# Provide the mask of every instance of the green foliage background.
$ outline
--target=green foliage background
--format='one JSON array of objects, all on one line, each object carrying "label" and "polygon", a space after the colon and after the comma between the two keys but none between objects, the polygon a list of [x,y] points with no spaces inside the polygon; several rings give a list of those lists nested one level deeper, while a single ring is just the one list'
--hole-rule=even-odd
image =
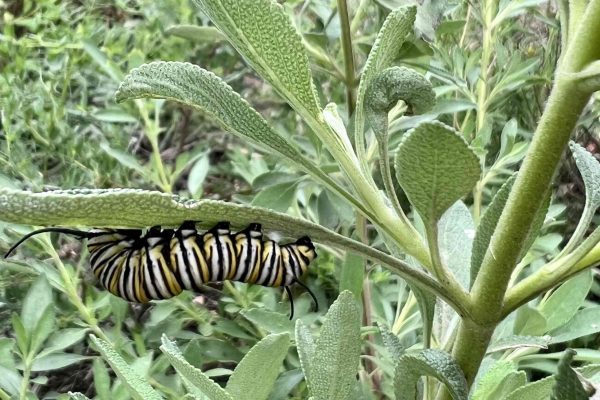
[{"label": "green foliage background", "polygon": [[[339,233],[338,242],[323,240],[306,282],[317,295],[322,311],[313,313],[309,296],[296,291],[297,324],[287,320],[288,302],[279,290],[228,282],[147,306],[130,304],[98,289],[87,266],[86,248],[71,239],[43,236],[26,244],[17,257],[0,261],[0,398],[67,398],[70,391],[101,399],[151,398],[280,399],[347,399],[413,398],[418,377],[429,374],[445,384],[456,399],[467,398],[466,379],[449,355],[458,322],[457,314],[443,302],[436,303],[436,319],[430,321],[419,290],[390,272],[406,273],[405,266],[381,255],[387,239],[358,217],[343,193],[325,189],[322,183],[337,182],[352,159],[338,162],[324,146],[315,121],[304,123],[311,112],[321,113],[316,102],[337,104],[327,115],[342,119],[360,144],[361,124],[375,124],[359,107],[370,95],[358,80],[358,72],[364,66],[363,80],[391,64],[415,69],[431,82],[438,101],[432,109],[419,110],[418,99],[380,109],[386,131],[357,152],[359,167],[389,193],[398,215],[408,214],[423,237],[438,243],[441,258],[457,279],[454,288],[468,288],[482,261],[509,191],[512,174],[521,163],[543,111],[559,55],[560,30],[555,8],[542,1],[500,2],[491,27],[481,26],[492,13],[484,8],[493,2],[423,2],[416,12],[415,36],[372,43],[391,10],[413,2],[399,0],[349,1],[356,76],[347,76],[339,11],[340,1],[286,1],[283,7],[302,36],[317,89],[279,94],[259,77],[270,73],[236,53],[245,43],[228,43],[191,1],[0,1],[2,20],[0,43],[0,188],[42,191],[60,188],[129,188],[157,190],[194,199],[224,200],[269,209],[304,219],[316,238],[328,236],[310,223]],[[548,398],[556,381],[574,383],[570,359],[588,364],[579,371],[593,383],[598,381],[598,285],[589,269],[518,309],[498,327],[470,395],[474,399]],[[125,79],[123,100],[147,95],[127,73],[142,64],[160,60],[189,62],[217,75],[256,110],[283,139],[276,152],[295,158],[293,163],[238,137],[250,132],[251,123],[228,132],[210,114],[198,113],[182,104],[158,99],[115,102],[115,93]],[[587,152],[572,144],[588,196],[549,199],[547,214],[539,214],[529,250],[516,268],[515,283],[575,245],[584,236],[597,206],[593,188],[597,166]],[[458,150],[460,183],[448,175],[457,162],[429,170],[436,147],[428,148],[427,134],[444,138],[444,147]],[[6,249],[31,227],[0,222],[0,250]],[[597,131],[598,112],[592,104],[579,120],[587,146]],[[431,210],[422,182],[433,177],[426,186],[448,195],[446,204]],[[565,217],[564,208],[591,200],[583,215],[587,225]],[[363,280],[364,259],[344,250],[362,249],[348,237],[373,247]],[[293,223],[274,219],[271,229],[292,237]],[[440,387],[428,378],[424,393],[433,399]],[[359,112],[350,124],[347,117],[355,105],[351,98],[357,94]],[[259,133],[267,135],[270,128],[254,115]],[[306,103],[306,110],[293,109],[284,99]],[[385,175],[393,170],[403,191]],[[387,154],[401,143],[406,154]],[[345,288],[364,299],[361,308]],[[429,340],[430,330],[433,350],[419,351]],[[390,149],[377,148],[382,135]],[[465,142],[475,151],[460,154]],[[321,178],[312,179],[303,173],[311,170]],[[261,370],[260,386],[251,377]],[[417,260],[407,257],[403,262],[418,266]],[[568,347],[578,348],[577,355],[563,351]]]}]

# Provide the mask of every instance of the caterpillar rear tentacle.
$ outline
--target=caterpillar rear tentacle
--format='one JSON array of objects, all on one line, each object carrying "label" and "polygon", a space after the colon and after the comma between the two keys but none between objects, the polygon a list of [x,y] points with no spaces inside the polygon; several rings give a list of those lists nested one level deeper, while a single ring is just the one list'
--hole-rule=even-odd
[{"label": "caterpillar rear tentacle", "polygon": [[96,229],[88,232],[79,230],[62,228],[44,228],[27,234],[11,247],[5,256],[9,256],[23,242],[35,235],[46,232],[56,232],[75,236],[81,239],[87,239],[92,271],[106,290],[128,301],[143,303],[153,300],[164,299],[177,295],[184,290],[199,290],[204,283],[228,280],[252,283],[274,287],[282,286],[290,299],[290,321],[295,311],[289,286],[297,283],[308,291],[315,303],[315,310],[318,310],[318,302],[313,292],[299,280],[305,273],[309,265],[317,256],[314,245],[306,235],[295,242],[282,245],[270,240],[263,240],[261,224],[253,223],[243,230],[236,233],[230,233],[230,222],[220,222],[203,234],[198,233],[195,221],[186,221],[177,229],[163,229],[159,226],[150,227],[144,235],[141,230],[129,229]]}]

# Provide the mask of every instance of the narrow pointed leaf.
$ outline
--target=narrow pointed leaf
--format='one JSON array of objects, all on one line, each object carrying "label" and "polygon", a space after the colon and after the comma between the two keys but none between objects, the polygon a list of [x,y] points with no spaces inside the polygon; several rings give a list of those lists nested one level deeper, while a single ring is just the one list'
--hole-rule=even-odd
[{"label": "narrow pointed leaf", "polygon": [[394,363],[397,363],[405,352],[405,347],[401,343],[399,338],[386,326],[380,324],[379,328],[382,338],[384,344]]},{"label": "narrow pointed leaf", "polygon": [[91,334],[90,337],[103,357],[109,364],[114,372],[125,386],[132,397],[138,400],[158,400],[163,398],[160,394],[153,389],[146,380],[142,377],[129,365],[123,359],[114,349],[109,343]]},{"label": "narrow pointed leaf", "polygon": [[[505,206],[513,184],[516,178],[516,174],[513,174],[502,186],[498,191],[482,217],[476,232],[472,250],[471,261],[471,269],[470,273],[472,285],[476,278],[480,268],[499,219]],[[540,230],[544,222],[547,211],[550,204],[551,197],[548,194],[542,207],[538,210],[522,251],[521,257],[525,255],[537,237]]]},{"label": "narrow pointed leaf", "polygon": [[241,400],[266,400],[270,393],[281,369],[282,363],[286,356],[290,342],[289,334],[271,334],[260,341],[250,350],[237,366],[227,383],[226,390],[233,398]]},{"label": "narrow pointed leaf", "polygon": [[394,385],[396,396],[396,400],[415,400],[417,392],[417,382],[421,376],[430,376],[434,377],[444,384],[450,393],[453,400],[467,400],[468,396],[468,389],[466,380],[462,371],[458,365],[451,356],[440,350],[427,349],[416,353],[405,354],[400,358],[395,370]]},{"label": "narrow pointed leaf", "polygon": [[567,349],[563,357],[558,364],[558,371],[555,377],[555,383],[553,389],[551,400],[588,400],[590,396],[585,390],[575,371],[570,366],[572,360],[576,352],[571,349]]},{"label": "narrow pointed leaf", "polygon": [[422,123],[412,130],[405,134],[398,148],[395,165],[397,178],[410,201],[424,221],[428,225],[436,223],[447,209],[469,192],[479,179],[481,171],[478,158],[459,134],[451,128],[439,122]]},{"label": "narrow pointed leaf", "polygon": [[170,341],[163,333],[162,339],[161,337],[162,344],[160,348],[170,362],[180,375],[189,381],[193,385],[199,389],[210,400],[234,400],[226,391],[213,381],[200,370],[196,368],[185,360],[181,352],[174,342]]},{"label": "narrow pointed leaf", "polygon": [[30,336],[33,333],[36,326],[42,317],[44,312],[49,304],[52,304],[52,290],[44,275],[40,275],[30,288],[24,300],[21,315],[23,326]]},{"label": "narrow pointed leaf", "polygon": [[351,292],[343,291],[332,305],[329,310],[316,343],[311,374],[310,395],[318,399],[339,400],[348,399],[355,385],[359,362],[361,342],[360,335],[360,311],[355,298]]},{"label": "narrow pointed leaf", "polygon": [[296,321],[295,334],[295,339],[301,366],[304,373],[305,379],[310,391],[311,381],[312,383],[313,360],[315,352],[315,344],[313,336],[306,325],[299,319]]},{"label": "narrow pointed leaf", "polygon": [[315,117],[320,115],[321,109],[313,83],[307,55],[299,34],[292,24],[289,16],[280,5],[270,0],[194,0],[200,8],[222,32],[236,49],[261,76],[266,80],[296,109],[306,110]]},{"label": "narrow pointed leaf", "polygon": [[546,319],[547,323],[546,329],[550,331],[561,326],[570,320],[584,303],[593,283],[592,270],[588,269],[578,274],[564,283],[557,289],[539,306],[539,310]]},{"label": "narrow pointed leaf", "polygon": [[525,372],[518,372],[516,366],[512,361],[502,360],[494,363],[481,379],[480,379],[471,397],[471,400],[502,399],[504,394],[508,394],[515,390],[526,383]]},{"label": "narrow pointed leaf", "polygon": [[379,32],[371,49],[363,70],[357,93],[355,124],[355,137],[360,137],[364,138],[365,119],[364,100],[366,90],[373,77],[386,68],[389,67],[398,55],[400,49],[406,40],[410,38],[413,34],[413,29],[416,13],[416,7],[412,6],[408,7],[401,7],[391,12],[386,19]]}]

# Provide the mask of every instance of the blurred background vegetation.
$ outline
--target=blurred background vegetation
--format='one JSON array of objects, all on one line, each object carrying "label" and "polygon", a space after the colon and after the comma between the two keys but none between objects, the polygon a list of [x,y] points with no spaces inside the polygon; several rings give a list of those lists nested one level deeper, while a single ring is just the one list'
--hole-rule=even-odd
[{"label": "blurred background vegetation", "polygon": [[[188,61],[220,75],[280,131],[296,139],[305,151],[328,164],[317,139],[302,125],[290,107],[253,73],[241,58],[190,1],[162,0],[0,0],[0,186],[40,191],[62,188],[134,188],[153,189],[194,198],[210,198],[258,205],[300,216],[352,236],[353,210],[269,154],[261,153],[218,128],[213,122],[176,104],[162,101],[115,102],[114,94],[125,73],[145,62],[157,60]],[[21,394],[21,398],[60,398],[59,392],[78,391],[100,399],[128,399],[125,388],[90,347],[80,309],[66,294],[63,271],[73,280],[84,308],[96,316],[97,326],[133,366],[169,398],[180,398],[186,391],[158,349],[163,331],[182,345],[187,359],[222,383],[247,350],[269,332],[291,332],[294,324],[287,320],[288,304],[280,290],[236,283],[214,285],[198,296],[189,293],[148,306],[130,304],[98,289],[87,266],[86,249],[72,239],[60,238],[53,244],[44,239],[29,242],[18,259],[0,260],[0,395]],[[544,106],[559,52],[560,36],[554,3],[533,0],[506,12],[490,39],[493,50],[487,71],[481,71],[481,9],[468,1],[423,2],[417,21],[417,40],[403,48],[402,64],[427,72],[438,94],[438,105],[427,115],[400,118],[391,125],[392,143],[397,143],[403,132],[425,119],[439,119],[459,130],[478,152],[486,168],[483,182],[468,200],[476,219],[506,178],[518,167]],[[355,84],[344,77],[336,2],[327,0],[281,1],[304,36],[318,87],[326,99],[338,103],[347,117],[346,88]],[[372,321],[388,325],[406,347],[420,344],[421,322],[416,302],[402,281],[375,266],[370,266],[365,290],[365,336],[373,334]],[[556,183],[558,189],[542,232],[530,253],[532,266],[552,257],[575,227],[584,202],[583,184],[567,153]],[[413,2],[405,0],[350,0],[356,66],[362,66],[379,27],[391,9]],[[53,334],[28,362],[16,349],[12,315],[39,309],[42,299],[54,305]],[[310,270],[307,283],[316,294],[324,311],[337,295],[344,255],[320,245],[319,257]],[[365,383],[364,398],[389,398],[393,365],[378,339],[366,345],[361,381]],[[271,399],[303,398],[306,392],[296,353],[290,352]],[[582,118],[576,137],[591,152],[598,153],[598,110],[591,106]],[[534,379],[555,370],[558,347],[520,361]],[[0,250],[5,251],[28,227],[0,223]],[[296,313],[306,324],[314,324],[322,314],[310,312],[310,297],[297,292]],[[597,349],[600,335],[590,335],[569,345]],[[489,88],[483,100],[477,88],[481,72]],[[600,289],[596,279],[587,301],[597,302]],[[540,334],[522,323],[520,334]],[[443,343],[448,332],[438,332],[438,342]],[[587,356],[600,361],[599,352],[589,352]],[[21,380],[25,369],[30,369],[28,381]],[[368,230],[374,245],[382,243]],[[335,175],[338,165],[330,164],[329,171]]]}]

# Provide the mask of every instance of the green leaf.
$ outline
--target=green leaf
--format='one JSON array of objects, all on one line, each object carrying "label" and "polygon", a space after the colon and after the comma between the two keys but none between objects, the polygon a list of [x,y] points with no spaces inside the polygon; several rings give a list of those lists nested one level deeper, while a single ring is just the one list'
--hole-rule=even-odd
[{"label": "green leaf", "polygon": [[526,374],[522,371],[517,371],[516,365],[512,361],[502,360],[494,363],[494,364],[479,381],[477,386],[472,395],[471,400],[502,399],[504,395],[509,394],[526,383]]},{"label": "green leaf", "polygon": [[97,65],[115,82],[119,82],[123,79],[123,74],[115,63],[112,62],[94,43],[89,40],[82,40],[83,48]]},{"label": "green leaf", "polygon": [[486,353],[489,354],[494,352],[524,348],[528,348],[547,349],[551,340],[551,336],[532,336],[513,335],[499,339],[492,343],[489,347]]},{"label": "green leaf", "polygon": [[538,381],[532,382],[525,385],[515,390],[501,400],[546,400],[548,399],[555,381],[553,376],[544,378]]},{"label": "green leaf", "polygon": [[89,336],[102,356],[109,364],[114,372],[125,386],[132,397],[137,400],[155,400],[163,399],[161,395],[153,389],[145,379],[136,373],[114,349],[111,344],[93,335]]},{"label": "green leaf", "polygon": [[41,226],[59,225],[63,226],[120,227],[143,228],[156,225],[165,226],[179,226],[185,221],[201,221],[200,227],[211,227],[219,221],[231,221],[234,228],[244,228],[254,222],[260,222],[267,231],[275,230],[288,237],[297,237],[307,234],[314,242],[322,242],[338,248],[360,254],[381,264],[400,276],[419,285],[422,289],[430,291],[459,308],[458,304],[448,297],[440,284],[426,273],[372,247],[346,237],[314,223],[269,210],[251,206],[211,200],[190,200],[173,195],[152,191],[129,189],[99,189],[63,190],[40,193],[0,189],[0,220],[22,224]]},{"label": "green leaf", "polygon": [[23,327],[31,337],[41,318],[42,318],[47,306],[53,304],[52,294],[52,290],[46,279],[45,275],[41,274],[38,277],[30,287],[24,300],[21,315]]},{"label": "green leaf", "polygon": [[600,306],[595,306],[578,311],[567,323],[549,332],[552,337],[551,343],[558,343],[572,340],[584,336],[600,332],[600,324],[597,322],[600,321]]},{"label": "green leaf", "polygon": [[292,334],[294,329],[293,323],[288,316],[281,313],[261,308],[253,308],[246,310],[242,310],[241,313],[245,318],[271,333],[287,333]]},{"label": "green leaf", "polygon": [[165,30],[165,34],[175,36],[202,44],[216,44],[226,39],[217,28],[209,26],[203,26],[180,24],[182,25],[175,25],[170,27]]},{"label": "green leaf", "polygon": [[37,353],[50,334],[51,334],[54,328],[55,316],[54,308],[54,304],[50,303],[43,311],[41,317],[36,325],[34,330],[31,334],[30,348],[30,352],[34,354]]},{"label": "green leaf", "polygon": [[192,196],[197,195],[204,182],[208,172],[210,166],[208,156],[208,154],[204,154],[203,156],[199,158],[190,171],[188,178],[187,184],[188,190],[192,195]]},{"label": "green leaf", "polygon": [[119,108],[114,108],[112,109],[106,109],[100,110],[92,114],[92,117],[99,121],[113,123],[137,123],[139,119],[128,113],[124,110]]},{"label": "green leaf", "polygon": [[547,324],[547,328],[549,331],[557,328],[564,324],[572,318],[584,303],[587,295],[593,283],[592,270],[588,269],[578,274],[564,283],[557,289],[544,301],[538,307],[541,314],[546,318]]},{"label": "green leaf", "polygon": [[23,323],[20,317],[14,312],[11,316],[11,321],[13,329],[16,339],[17,345],[21,354],[23,358],[27,356],[29,352],[29,336],[28,332],[24,329]]},{"label": "green leaf", "polygon": [[354,295],[348,291],[343,291],[332,305],[327,314],[315,346],[315,351],[312,361],[312,370],[310,375],[309,394],[317,399],[344,400],[348,398],[355,385],[361,346],[360,332],[361,314]]},{"label": "green leaf", "polygon": [[64,353],[55,353],[35,358],[31,367],[31,371],[35,372],[44,371],[48,371],[52,370],[59,369],[78,363],[85,360],[91,359],[93,357],[80,355],[72,353]]},{"label": "green leaf", "polygon": [[145,167],[141,165],[135,157],[129,154],[117,149],[111,148],[108,143],[101,143],[100,147],[105,153],[119,162],[123,166],[134,170],[142,175],[146,173]]},{"label": "green leaf", "polygon": [[101,358],[96,358],[93,360],[92,373],[93,371],[94,388],[96,392],[97,397],[101,400],[111,400],[111,393],[110,389],[111,385],[111,380],[109,375],[108,370]]},{"label": "green leaf", "polygon": [[518,309],[514,327],[514,332],[519,335],[538,336],[545,334],[547,331],[546,327],[547,323],[545,317],[535,308],[525,305]]},{"label": "green leaf", "polygon": [[191,64],[178,62],[153,62],[132,70],[121,84],[116,94],[117,102],[140,98],[162,98],[178,102],[194,108],[204,113],[229,132],[244,139],[248,140],[282,156],[302,169],[322,178],[325,174],[315,165],[300,153],[296,146],[289,139],[277,134],[259,114],[227,84],[213,73]]},{"label": "green leaf", "polygon": [[79,392],[68,392],[70,399],[75,400],[91,400],[83,394]]},{"label": "green leaf", "polygon": [[[478,226],[473,245],[471,261],[471,286],[476,278],[496,227],[516,178],[516,173],[506,181],[498,191],[482,217]],[[522,250],[521,258],[525,255],[537,237],[540,230],[544,222],[546,214],[550,204],[550,195],[548,195],[544,203],[536,215]]]},{"label": "green leaf", "polygon": [[274,185],[260,191],[255,197],[252,202],[252,206],[262,207],[281,212],[285,212],[291,207],[296,199],[296,194],[298,182],[286,182]]},{"label": "green leaf", "polygon": [[388,327],[380,324],[379,328],[382,338],[384,344],[395,365],[397,363],[405,352],[405,347],[401,343],[399,338],[394,333],[390,331]]},{"label": "green leaf", "polygon": [[162,343],[161,350],[179,374],[200,390],[207,396],[209,400],[234,400],[226,391],[213,381],[200,370],[196,368],[184,359],[179,349],[174,342],[170,341],[164,333],[161,339]]},{"label": "green leaf", "polygon": [[440,255],[443,262],[454,275],[464,288],[468,288],[469,282],[469,265],[472,253],[473,239],[475,235],[475,228],[471,213],[465,204],[459,200],[450,207],[442,216],[438,223],[438,243],[440,251]]},{"label": "green leaf", "polygon": [[459,134],[451,128],[439,122],[422,123],[412,130],[405,133],[399,146],[395,162],[397,179],[404,190],[411,203],[428,226],[436,223],[447,209],[469,192],[479,179],[481,171],[478,158]]},{"label": "green leaf", "polygon": [[303,370],[306,381],[310,391],[311,389],[313,369],[313,359],[315,352],[315,344],[313,336],[306,325],[299,318],[296,322],[295,333],[295,340],[302,370]]},{"label": "green leaf", "polygon": [[8,394],[16,396],[20,391],[20,385],[23,378],[16,370],[0,365],[0,388],[8,393]]},{"label": "green leaf", "polygon": [[394,378],[394,385],[396,396],[396,400],[415,400],[417,392],[416,386],[420,377],[425,375],[434,377],[444,384],[447,388],[451,395],[453,400],[467,400],[468,396],[468,389],[466,380],[463,373],[458,365],[451,356],[441,350],[426,349],[415,353],[407,353],[402,356],[396,366]]},{"label": "green leaf", "polygon": [[380,143],[387,140],[388,130],[388,112],[396,106],[399,101],[403,101],[408,108],[410,114],[418,115],[429,111],[435,103],[435,93],[431,84],[423,75],[411,69],[404,67],[391,67],[380,72],[370,82],[365,95],[365,111],[367,120]]},{"label": "green leaf", "polygon": [[413,26],[416,14],[416,7],[412,6],[410,7],[401,7],[392,11],[387,17],[378,34],[372,47],[364,67],[357,92],[356,108],[355,113],[355,136],[357,139],[357,147],[362,146],[363,148],[359,150],[359,154],[364,151],[364,129],[365,115],[364,104],[365,92],[371,81],[379,72],[390,66],[397,57],[401,47],[413,34]]},{"label": "green leaf", "polygon": [[555,377],[555,383],[553,389],[551,400],[589,400],[589,395],[585,390],[575,371],[570,366],[572,360],[576,352],[571,349],[566,349],[563,357],[558,364],[558,371]]},{"label": "green leaf", "polygon": [[288,334],[271,334],[260,341],[248,352],[235,369],[226,386],[226,390],[233,398],[241,400],[266,400],[268,397],[279,374],[284,358],[285,360],[290,343],[290,338]]},{"label": "green leaf", "polygon": [[365,259],[358,255],[351,253],[346,253],[346,254],[341,272],[339,287],[340,287],[340,292],[347,290],[351,291],[355,296],[357,300],[361,299],[365,269]]},{"label": "green leaf", "polygon": [[77,343],[83,339],[88,331],[88,329],[84,328],[67,328],[54,332],[50,337],[47,342],[45,346],[39,354],[39,356],[46,355],[58,351],[63,350]]},{"label": "green leaf", "polygon": [[564,253],[568,252],[574,248],[583,237],[591,222],[594,214],[600,205],[600,163],[586,150],[580,145],[571,141],[569,145],[578,168],[584,182],[586,195],[585,206],[581,217],[577,227],[572,237],[565,248]]},{"label": "green leaf", "polygon": [[313,82],[307,55],[299,34],[291,23],[290,18],[281,5],[269,0],[194,0],[200,8],[222,32],[236,49],[262,78],[268,81],[296,110],[306,110],[314,117],[321,116],[321,108]]}]

